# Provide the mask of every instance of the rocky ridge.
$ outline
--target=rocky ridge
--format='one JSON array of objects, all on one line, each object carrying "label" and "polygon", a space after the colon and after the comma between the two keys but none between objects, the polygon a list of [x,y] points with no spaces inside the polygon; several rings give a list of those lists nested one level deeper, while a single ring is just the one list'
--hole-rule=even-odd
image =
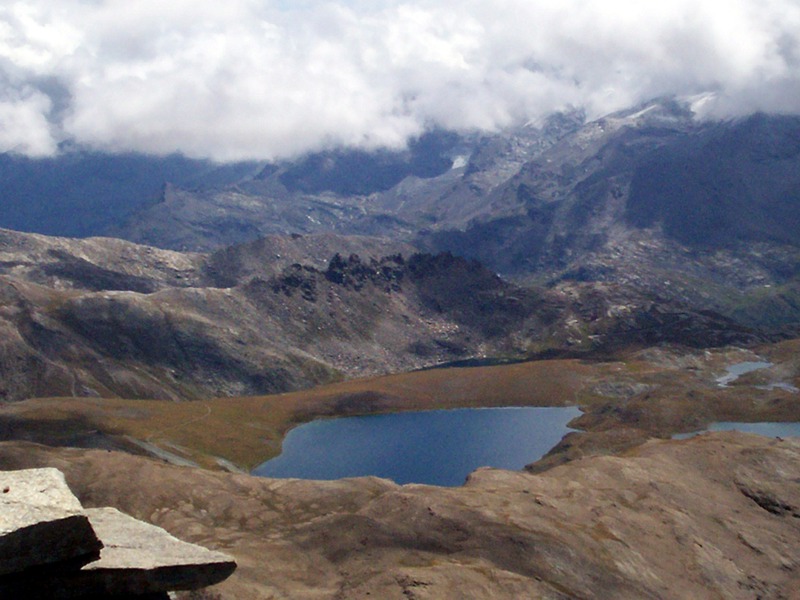
[{"label": "rocky ridge", "polygon": [[[93,215],[107,225],[83,226],[81,207],[65,208],[61,196],[49,199],[69,234],[102,233],[171,249],[211,251],[270,235],[321,233],[374,235],[409,242],[430,253],[445,251],[477,260],[502,275],[553,287],[562,281],[601,282],[631,287],[633,291],[678,300],[696,310],[714,310],[747,326],[780,329],[800,323],[799,250],[797,202],[800,125],[796,117],[758,114],[727,122],[701,121],[694,115],[690,99],[661,98],[588,122],[579,110],[483,136],[430,131],[399,152],[330,151],[279,164],[212,166],[171,157],[161,162],[135,156],[106,157],[67,152],[64,157],[39,163],[5,156],[0,169],[10,192],[4,199],[5,223],[53,231],[46,219],[18,218],[33,187],[55,194],[65,176],[85,184],[95,206],[99,190],[124,188],[127,198],[135,187],[121,172],[162,190],[160,202],[151,197],[130,200],[125,223],[113,201],[108,214]],[[103,185],[96,189],[99,163],[108,169]],[[125,284],[146,292],[148,283],[129,278]],[[90,267],[80,262],[70,266],[71,271]],[[121,285],[111,276],[105,287]]]},{"label": "rocky ridge", "polygon": [[[688,101],[662,98],[588,122],[575,110],[489,136],[442,137],[434,157],[452,159],[452,168],[419,175],[403,170],[401,159],[393,186],[370,187],[368,174],[376,158],[341,152],[331,157],[308,157],[295,164],[272,166],[255,179],[230,187],[200,190],[169,188],[163,200],[134,216],[113,234],[161,247],[208,250],[273,233],[337,232],[375,235],[408,241],[431,253],[446,251],[477,260],[504,276],[551,286],[563,281],[614,283],[687,303],[696,310],[715,310],[748,326],[779,328],[800,322],[798,282],[797,194],[798,184],[798,120],[792,116],[756,115],[725,123],[697,120]],[[335,183],[361,176],[356,190]]]},{"label": "rocky ridge", "polygon": [[670,100],[661,100],[586,123],[523,165],[517,173],[490,191],[484,210],[464,227],[442,227],[421,237],[422,246],[476,258],[500,273],[552,285],[562,281],[603,282],[632,286],[656,295],[678,299],[697,309],[714,309],[747,325],[778,327],[798,321],[796,290],[799,240],[786,229],[798,220],[797,203],[800,120],[793,117],[758,115],[727,123],[697,122],[687,107]]},{"label": "rocky ridge", "polygon": [[[240,569],[226,582],[213,589],[222,598],[422,598],[691,598],[794,598],[800,582],[800,488],[800,447],[796,441],[730,433],[705,435],[683,441],[653,441],[619,456],[591,457],[537,474],[480,469],[460,488],[401,485],[371,478],[324,482],[267,479],[182,468],[120,453],[55,449],[20,443],[0,443],[0,464],[7,468],[48,464],[61,468],[84,505],[110,504],[197,543],[223,545],[235,556]],[[144,481],[159,493],[139,494]]]},{"label": "rocky ridge", "polygon": [[[612,284],[592,285],[568,282],[550,289],[523,287],[507,282],[478,263],[448,254],[381,254],[388,249],[407,251],[409,247],[370,238],[323,236],[274,237],[208,255],[176,253],[108,239],[70,240],[2,231],[0,274],[0,368],[3,374],[0,397],[7,401],[39,396],[116,396],[130,398],[180,399],[282,392],[353,376],[383,374],[476,357],[493,356],[524,358],[540,353],[576,353],[664,342],[698,346],[753,343],[763,336],[716,314]],[[365,252],[327,255],[335,247]]]},{"label": "rocky ridge", "polygon": [[207,251],[273,234],[304,234],[335,231],[344,235],[356,234],[411,239],[421,230],[465,226],[474,218],[486,213],[489,193],[533,158],[582,125],[585,115],[578,110],[554,115],[538,124],[528,124],[497,135],[460,135],[434,130],[411,142],[408,151],[371,153],[344,149],[306,156],[292,162],[265,166],[258,175],[238,181],[235,185],[210,187],[167,185],[159,202],[142,207],[117,226],[103,230],[104,234],[164,248]]}]

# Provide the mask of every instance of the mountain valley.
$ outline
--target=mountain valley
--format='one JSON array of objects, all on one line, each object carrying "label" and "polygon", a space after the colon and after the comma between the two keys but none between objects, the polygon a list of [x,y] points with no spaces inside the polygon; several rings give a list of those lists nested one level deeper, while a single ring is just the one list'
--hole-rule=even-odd
[{"label": "mountain valley", "polygon": [[[698,120],[687,101],[663,98],[595,120],[574,109],[494,134],[429,130],[401,150],[330,149],[290,160],[222,165],[182,158],[100,154],[70,148],[54,159],[2,156],[0,228],[0,466],[9,469],[57,465],[85,506],[114,506],[179,536],[235,556],[240,569],[208,598],[791,598],[800,584],[800,447],[796,439],[710,432],[679,440],[716,422],[799,422],[800,412],[800,118],[759,114],[724,122]],[[479,468],[458,488],[406,485],[369,477],[328,482],[255,478],[246,473],[278,453],[289,429],[315,419],[402,411],[491,406],[579,406],[570,432],[545,457],[518,472]],[[719,380],[731,365],[753,363],[762,367],[728,383]]]}]

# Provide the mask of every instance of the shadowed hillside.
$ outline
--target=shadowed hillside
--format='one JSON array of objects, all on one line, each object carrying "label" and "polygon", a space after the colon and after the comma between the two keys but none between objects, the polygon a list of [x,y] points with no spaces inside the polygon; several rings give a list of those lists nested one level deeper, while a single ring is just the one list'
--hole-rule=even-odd
[{"label": "shadowed hillside", "polygon": [[[134,398],[194,398],[288,391],[348,377],[401,371],[487,355],[521,359],[540,354],[583,354],[667,342],[701,347],[758,341],[762,336],[714,313],[700,311],[619,286],[564,285],[549,289],[525,288],[507,282],[478,263],[448,254],[379,255],[380,251],[404,247],[364,238],[276,237],[209,255],[171,252],[108,239],[76,240],[3,232],[0,266],[0,288],[2,340],[3,399],[14,400],[38,395],[115,396]],[[320,259],[335,247],[373,255],[339,254]]]}]

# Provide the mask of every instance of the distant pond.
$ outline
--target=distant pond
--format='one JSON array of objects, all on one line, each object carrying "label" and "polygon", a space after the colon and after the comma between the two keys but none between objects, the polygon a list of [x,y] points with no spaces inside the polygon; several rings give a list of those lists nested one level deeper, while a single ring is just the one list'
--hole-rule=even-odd
[{"label": "distant pond", "polygon": [[740,422],[714,422],[709,425],[708,429],[701,431],[674,435],[674,439],[685,439],[706,431],[738,431],[746,433],[752,433],[770,437],[800,437],[800,422],[754,422],[750,423]]},{"label": "distant pond", "polygon": [[266,477],[316,479],[333,479],[371,475],[390,479],[398,483],[421,483],[444,486],[461,486],[469,473],[482,466],[518,470],[542,457],[570,431],[566,423],[581,414],[577,407],[520,407],[440,410],[398,413],[318,420],[293,428],[285,438],[281,455],[255,468],[252,474]]},{"label": "distant pond", "polygon": [[719,386],[725,387],[736,380],[743,375],[751,372],[768,368],[774,365],[772,363],[763,361],[747,361],[743,362],[737,363],[726,368],[726,374],[719,377],[716,380]]}]

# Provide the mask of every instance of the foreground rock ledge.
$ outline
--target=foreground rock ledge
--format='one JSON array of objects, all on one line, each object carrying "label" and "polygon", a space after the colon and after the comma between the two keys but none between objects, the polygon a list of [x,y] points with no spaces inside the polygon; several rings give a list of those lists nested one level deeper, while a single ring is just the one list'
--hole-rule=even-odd
[{"label": "foreground rock ledge", "polygon": [[67,565],[75,568],[97,559],[102,546],[79,502],[67,486],[63,474],[56,469],[41,469],[12,472],[0,472],[0,576],[21,572],[36,568],[39,574],[46,568],[63,568]]},{"label": "foreground rock ledge", "polygon": [[55,469],[36,469],[0,474],[0,598],[49,599],[165,597],[168,591],[199,589],[221,582],[233,573],[237,564],[229,556],[178,540],[159,527],[135,519],[113,508],[84,509],[68,488],[63,475]]},{"label": "foreground rock ledge", "polygon": [[137,520],[112,508],[86,509],[93,528],[104,543],[99,560],[85,566],[81,570],[54,578],[23,582],[11,590],[20,593],[20,598],[38,597],[60,599],[157,594],[175,590],[193,590],[219,583],[232,574],[237,565],[229,556],[178,540],[160,528]]}]

